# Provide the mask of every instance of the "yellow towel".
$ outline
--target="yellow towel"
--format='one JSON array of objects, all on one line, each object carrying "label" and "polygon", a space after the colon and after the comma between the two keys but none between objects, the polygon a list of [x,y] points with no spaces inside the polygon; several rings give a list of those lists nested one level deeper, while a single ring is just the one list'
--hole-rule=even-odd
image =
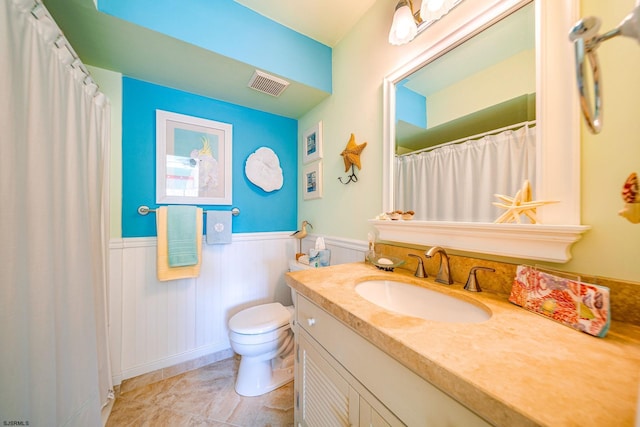
[{"label": "yellow towel", "polygon": [[188,278],[198,277],[200,273],[200,269],[202,258],[202,237],[203,215],[202,208],[198,208],[196,214],[196,221],[197,233],[196,233],[198,257],[198,263],[190,266],[173,267],[169,267],[168,260],[167,227],[167,207],[160,207],[156,210],[157,232],[157,276],[159,281],[164,281]]}]

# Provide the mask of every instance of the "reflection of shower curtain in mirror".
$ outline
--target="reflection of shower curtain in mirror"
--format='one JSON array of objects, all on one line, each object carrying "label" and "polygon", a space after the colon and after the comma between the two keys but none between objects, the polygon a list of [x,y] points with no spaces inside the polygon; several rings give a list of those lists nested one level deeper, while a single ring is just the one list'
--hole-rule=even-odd
[{"label": "reflection of shower curtain in mirror", "polygon": [[521,188],[524,181],[528,179],[532,185],[533,197],[536,198],[536,167],[535,160],[536,146],[535,127],[529,128],[525,126],[516,130],[510,130],[457,144],[446,145],[429,151],[395,157],[395,209],[406,211],[411,210],[415,211],[415,220],[482,222],[493,222],[503,211],[492,204],[497,201],[495,194],[502,194],[512,196]]}]

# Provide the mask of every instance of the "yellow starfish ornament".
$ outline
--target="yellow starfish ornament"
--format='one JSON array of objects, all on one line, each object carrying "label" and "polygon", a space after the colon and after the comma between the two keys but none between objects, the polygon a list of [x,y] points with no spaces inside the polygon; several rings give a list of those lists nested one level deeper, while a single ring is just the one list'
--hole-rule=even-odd
[{"label": "yellow starfish ornament", "polygon": [[355,137],[353,133],[352,133],[345,149],[342,151],[341,156],[343,156],[345,167],[345,171],[346,173],[353,164],[360,169],[361,169],[360,155],[363,150],[367,146],[367,141],[359,145],[355,143]]},{"label": "yellow starfish ornament", "polygon": [[493,222],[497,223],[506,223],[510,222],[521,223],[520,216],[524,214],[533,224],[537,223],[536,211],[538,207],[552,203],[558,203],[555,201],[533,201],[531,189],[529,181],[525,180],[522,188],[518,191],[514,197],[510,197],[498,194],[493,195],[505,203],[493,202],[494,205],[507,210]]}]

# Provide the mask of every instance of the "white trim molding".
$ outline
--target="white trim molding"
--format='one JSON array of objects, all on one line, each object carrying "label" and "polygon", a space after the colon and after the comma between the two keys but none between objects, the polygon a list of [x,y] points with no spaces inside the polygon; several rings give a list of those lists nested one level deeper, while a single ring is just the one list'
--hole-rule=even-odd
[{"label": "white trim molding", "polygon": [[186,362],[192,361],[202,357],[218,354],[224,355],[228,353],[229,357],[233,357],[233,350],[227,345],[213,344],[176,354],[157,360],[146,362],[136,366],[131,367],[122,371],[115,379],[119,385],[125,379],[129,379],[161,369],[168,368]]},{"label": "white trim molding", "polygon": [[571,259],[570,246],[580,239],[583,233],[590,229],[590,226],[574,225],[510,224],[455,222],[370,220],[369,222],[377,229],[381,240],[416,244],[424,246],[441,246],[450,249],[527,259],[564,263]]},{"label": "white trim molding", "polygon": [[[154,235],[149,237],[116,238],[112,238],[109,243],[109,249],[115,249],[156,246],[157,244],[157,239]],[[232,242],[269,240],[292,239],[291,235],[292,231],[288,232],[269,232],[247,233],[236,233],[232,234]]]}]

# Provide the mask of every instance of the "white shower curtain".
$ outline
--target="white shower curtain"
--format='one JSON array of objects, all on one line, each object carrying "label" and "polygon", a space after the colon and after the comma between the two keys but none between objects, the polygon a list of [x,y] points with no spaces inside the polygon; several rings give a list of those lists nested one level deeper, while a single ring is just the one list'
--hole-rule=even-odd
[{"label": "white shower curtain", "polygon": [[101,407],[109,398],[111,383],[108,360],[106,312],[106,170],[109,130],[109,105],[105,96],[99,92],[45,8],[31,0],[2,0],[0,7],[0,372],[0,422],[17,422],[34,426],[99,426]]},{"label": "white shower curtain", "polygon": [[438,221],[492,222],[504,211],[491,204],[498,201],[494,194],[513,196],[522,186],[525,180],[529,180],[530,185],[535,186],[535,159],[536,147],[535,127],[524,126],[516,131],[508,130],[501,133],[457,144],[447,145],[429,151],[396,157],[394,183],[395,209],[415,211],[415,219]]}]

